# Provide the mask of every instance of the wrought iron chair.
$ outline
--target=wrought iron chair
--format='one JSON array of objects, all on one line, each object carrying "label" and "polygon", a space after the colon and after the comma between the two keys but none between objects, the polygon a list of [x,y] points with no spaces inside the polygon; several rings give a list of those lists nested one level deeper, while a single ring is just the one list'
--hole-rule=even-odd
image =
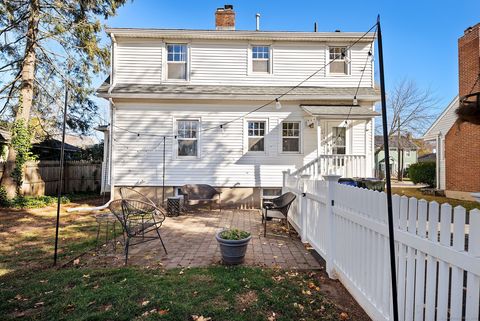
[{"label": "wrought iron chair", "polygon": [[[195,202],[199,203],[210,202],[210,211],[212,208],[212,203],[218,201],[218,206],[221,213],[221,192],[217,191],[214,187],[206,184],[188,184],[182,186],[180,190],[181,193],[184,197],[184,205],[188,208],[190,207],[191,203]],[[216,197],[218,194],[218,200]]]},{"label": "wrought iron chair", "polygon": [[296,194],[288,192],[278,197],[273,199],[268,202],[265,202],[263,206],[262,217],[262,222],[264,225],[264,237],[266,236],[267,222],[269,218],[274,218],[286,221],[288,232],[290,235],[290,229],[288,221],[288,212],[291,205],[296,198]]},{"label": "wrought iron chair", "polygon": [[[120,222],[124,231],[125,243],[125,264],[127,264],[129,247],[146,242],[155,240],[159,238],[166,254],[168,254],[159,230],[166,216],[164,210],[151,202],[129,199],[119,199],[112,201],[109,205],[109,209],[117,218]],[[155,231],[157,235],[145,235],[153,231]],[[131,244],[130,243],[131,239],[136,239],[137,241]]]}]

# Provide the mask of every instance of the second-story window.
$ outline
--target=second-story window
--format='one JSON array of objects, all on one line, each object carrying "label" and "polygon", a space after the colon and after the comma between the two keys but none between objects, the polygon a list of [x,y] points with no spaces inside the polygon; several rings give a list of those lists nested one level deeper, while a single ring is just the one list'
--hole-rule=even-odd
[{"label": "second-story window", "polygon": [[329,57],[330,61],[329,70],[331,74],[335,74],[346,75],[348,74],[348,52],[346,47],[330,47],[329,50]]},{"label": "second-story window", "polygon": [[167,44],[167,79],[172,80],[170,79],[176,80],[180,79],[181,80],[187,80],[187,46],[184,44]]},{"label": "second-story window", "polygon": [[252,71],[254,72],[265,73],[269,73],[270,71],[270,47],[268,46],[253,46],[252,49]]}]

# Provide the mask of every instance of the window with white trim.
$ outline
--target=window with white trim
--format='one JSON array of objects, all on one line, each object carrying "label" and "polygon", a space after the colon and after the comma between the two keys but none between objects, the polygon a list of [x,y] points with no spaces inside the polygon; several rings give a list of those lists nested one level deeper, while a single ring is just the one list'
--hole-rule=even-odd
[{"label": "window with white trim", "polygon": [[198,143],[199,121],[197,120],[176,120],[177,132],[177,155],[179,158],[184,157],[198,157]]},{"label": "window with white trim", "polygon": [[268,46],[253,46],[252,49],[252,72],[266,73],[270,73],[270,47]]},{"label": "window with white trim", "polygon": [[187,80],[187,45],[183,44],[167,44],[167,80]]},{"label": "window with white trim", "polygon": [[248,141],[248,151],[259,152],[265,152],[265,137],[266,121],[247,121]]},{"label": "window with white trim", "polygon": [[346,128],[344,127],[333,127],[332,130],[332,136],[333,141],[332,146],[332,154],[346,154]]},{"label": "window with white trim", "polygon": [[332,74],[340,74],[347,75],[348,73],[348,55],[347,48],[345,47],[330,47],[329,50],[329,58],[330,62],[329,67],[329,72]]},{"label": "window with white trim", "polygon": [[290,152],[299,153],[300,151],[301,140],[300,122],[282,122],[282,152]]}]

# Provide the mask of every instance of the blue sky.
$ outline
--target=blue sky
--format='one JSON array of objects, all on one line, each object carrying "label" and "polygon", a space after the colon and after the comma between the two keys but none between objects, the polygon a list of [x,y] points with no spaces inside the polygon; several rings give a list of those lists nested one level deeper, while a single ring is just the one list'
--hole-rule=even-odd
[{"label": "blue sky", "polygon": [[382,29],[384,40],[384,52],[387,90],[403,79],[412,79],[422,88],[431,88],[439,100],[439,111],[458,93],[457,40],[467,27],[480,22],[480,0],[444,0],[360,1],[277,1],[232,1],[188,0],[178,1],[156,0],[135,0],[120,8],[117,16],[108,20],[106,24],[112,27],[142,27],[210,29],[214,28],[214,10],[226,4],[232,4],[236,13],[236,28],[244,30],[253,30],[255,26],[255,13],[261,13],[261,30],[313,31],[313,23],[317,21],[319,31],[333,31],[337,29],[344,31],[365,31],[376,22],[377,13],[381,15]]}]

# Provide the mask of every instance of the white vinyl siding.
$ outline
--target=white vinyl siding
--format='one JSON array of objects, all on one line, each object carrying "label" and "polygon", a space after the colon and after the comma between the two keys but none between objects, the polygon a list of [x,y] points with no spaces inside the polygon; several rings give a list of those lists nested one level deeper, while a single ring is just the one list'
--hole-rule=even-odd
[{"label": "white vinyl siding", "polygon": [[[248,72],[252,68],[250,58],[252,44],[246,41],[220,41],[216,42],[197,40],[192,40],[187,47],[187,79],[191,85],[276,86],[294,86],[324,66],[328,61],[328,46],[324,43],[300,43],[280,41],[270,46],[270,60],[271,68],[269,73],[258,73]],[[115,74],[117,83],[162,84],[162,79],[167,82],[167,59],[166,54],[167,46],[163,42],[153,39],[140,39],[133,41],[119,38],[116,53],[116,58]],[[326,67],[302,85],[305,86],[340,87],[357,87],[370,47],[369,43],[358,43],[349,50],[350,61],[349,65],[350,75],[343,77],[336,75],[330,75]],[[373,74],[372,63],[368,63],[361,83],[361,87],[373,87]],[[162,71],[162,58],[164,67]]]},{"label": "white vinyl siding", "polygon": [[[141,103],[132,101],[128,103],[117,102],[116,107],[116,126],[140,133],[140,136],[115,128],[114,155],[115,168],[114,173],[115,186],[128,185],[160,186],[162,182],[162,171],[163,147],[161,135],[166,135],[166,185],[171,186],[179,186],[190,183],[203,183],[215,186],[262,187],[280,187],[282,183],[282,172],[288,169],[293,170],[302,166],[316,156],[316,129],[305,127],[302,136],[309,142],[304,145],[306,156],[298,154],[280,154],[280,123],[292,117],[299,118],[304,116],[298,105],[283,104],[282,111],[272,115],[272,110],[267,109],[262,112],[256,113],[256,117],[268,120],[268,129],[265,136],[265,154],[244,152],[244,137],[245,122],[240,117],[252,105],[248,102],[237,104],[224,102],[216,104],[170,103]],[[223,128],[201,131],[199,150],[201,159],[182,159],[176,157],[176,142],[173,136],[175,120],[188,119],[193,116],[201,120],[201,128],[209,128],[217,126],[226,121],[237,119]]]},{"label": "white vinyl siding", "polygon": [[136,40],[131,40],[127,41],[123,40],[116,46],[114,62],[115,74],[115,82],[120,83],[145,84],[156,84],[160,83],[162,75],[162,50],[163,44],[159,41],[154,41],[147,39],[140,39]]}]

